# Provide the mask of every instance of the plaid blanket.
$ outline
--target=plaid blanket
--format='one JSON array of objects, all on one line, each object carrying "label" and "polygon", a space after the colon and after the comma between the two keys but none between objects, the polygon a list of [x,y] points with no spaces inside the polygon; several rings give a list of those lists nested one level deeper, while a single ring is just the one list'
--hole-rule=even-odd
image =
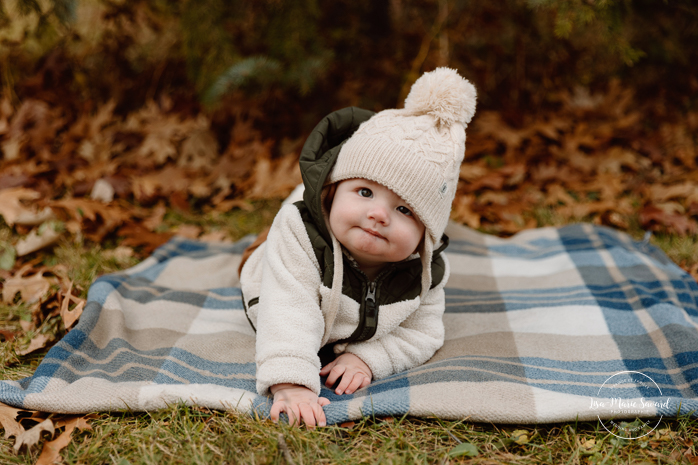
[{"label": "plaid blanket", "polygon": [[[695,413],[698,403],[698,284],[656,248],[612,229],[585,224],[530,230],[502,240],[451,223],[447,231],[453,240],[447,250],[453,271],[447,287],[446,342],[427,364],[377,381],[354,394],[338,396],[323,387],[323,393],[332,403],[324,408],[330,425],[370,415],[414,416],[505,423],[527,423],[665,416]],[[234,244],[211,244],[175,238],[134,268],[98,278],[89,290],[88,303],[78,325],[50,350],[32,377],[17,381],[0,381],[0,402],[23,408],[66,413],[121,410],[148,411],[181,401],[216,409],[230,409],[268,417],[270,401],[255,392],[254,334],[244,314],[235,272],[243,250],[254,238],[248,237]]]}]

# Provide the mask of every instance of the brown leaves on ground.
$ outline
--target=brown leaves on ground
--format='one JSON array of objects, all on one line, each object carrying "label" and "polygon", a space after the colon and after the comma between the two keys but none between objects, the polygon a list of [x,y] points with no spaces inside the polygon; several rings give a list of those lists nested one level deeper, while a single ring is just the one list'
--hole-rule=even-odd
[{"label": "brown leaves on ground", "polygon": [[46,438],[40,455],[37,460],[36,465],[49,465],[60,462],[60,451],[68,445],[76,428],[83,431],[93,429],[88,422],[96,417],[92,415],[57,415],[19,409],[0,403],[0,424],[5,431],[4,435],[5,439],[15,437],[14,452],[18,452],[24,447],[28,449],[37,446],[43,438]]},{"label": "brown leaves on ground", "polygon": [[453,210],[453,218],[473,227],[504,235],[547,224],[561,224],[573,221],[587,221],[626,230],[635,225],[644,229],[686,235],[698,233],[698,170],[696,164],[698,153],[698,113],[693,113],[680,122],[663,124],[655,131],[640,123],[642,115],[634,105],[633,93],[614,81],[606,93],[590,97],[580,90],[573,95],[560,94],[560,110],[541,117],[532,116],[516,127],[506,122],[500,113],[480,112],[468,130],[466,158],[461,170],[461,179]]},{"label": "brown leaves on ground", "polygon": [[[159,102],[149,101],[140,109],[126,115],[115,114],[115,101],[70,119],[68,111],[37,100],[27,100],[16,108],[6,99],[1,102],[6,123],[0,130],[3,155],[0,165],[0,213],[7,224],[28,235],[20,251],[26,255],[53,243],[61,233],[46,231],[42,235],[30,229],[57,216],[68,231],[98,242],[113,234],[148,252],[169,238],[143,223],[152,219],[134,206],[134,201],[147,208],[200,209],[218,211],[250,207],[246,200],[285,196],[300,180],[297,158],[303,140],[268,140],[253,128],[251,118],[238,115],[228,134],[216,133],[203,113],[175,111],[173,102],[163,96]],[[513,125],[501,113],[480,111],[468,131],[467,150],[453,212],[455,220],[504,236],[545,223],[561,223],[580,220],[626,229],[633,226],[685,235],[698,233],[698,168],[696,164],[698,114],[691,114],[681,122],[667,122],[648,130],[631,92],[614,81],[604,94],[590,95],[587,90],[558,94],[559,108],[542,116],[532,115]]]},{"label": "brown leaves on ground", "polygon": [[172,236],[142,223],[151,216],[146,210],[156,205],[186,211],[192,208],[221,212],[237,208],[249,208],[248,200],[286,196],[301,180],[297,162],[301,141],[265,140],[255,131],[249,118],[239,116],[226,138],[213,132],[209,119],[203,113],[174,111],[172,101],[164,97],[159,102],[149,101],[140,109],[126,115],[115,114],[116,103],[112,101],[73,117],[74,110],[36,100],[26,100],[16,107],[6,98],[0,101],[4,124],[0,124],[0,217],[22,237],[9,251],[6,244],[0,244],[0,265],[6,269],[13,260],[54,244],[65,231],[99,243],[109,236],[139,248],[140,255],[147,255]]},{"label": "brown leaves on ground", "polygon": [[30,320],[20,320],[22,332],[18,334],[7,330],[3,331],[3,337],[7,340],[15,340],[17,336],[24,334],[27,342],[16,347],[17,355],[25,355],[44,348],[57,339],[56,329],[53,323],[59,319],[64,323],[61,333],[70,329],[80,316],[85,305],[85,300],[73,294],[79,294],[73,283],[67,276],[67,270],[63,265],[45,266],[38,266],[30,262],[25,265],[14,273],[8,273],[2,283],[2,303],[24,305],[30,311]]}]

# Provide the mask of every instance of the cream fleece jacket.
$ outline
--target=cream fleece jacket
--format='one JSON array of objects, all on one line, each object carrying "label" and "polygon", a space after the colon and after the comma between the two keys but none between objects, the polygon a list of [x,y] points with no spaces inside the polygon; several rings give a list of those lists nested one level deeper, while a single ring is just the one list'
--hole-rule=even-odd
[{"label": "cream fleece jacket", "polygon": [[[243,268],[240,279],[243,295],[248,301],[258,296],[258,303],[248,308],[248,315],[257,332],[256,342],[257,392],[266,397],[272,384],[291,383],[305,386],[317,394],[320,393],[320,362],[318,354],[325,329],[325,315],[329,313],[327,306],[331,290],[322,284],[319,265],[299,211],[294,205],[284,205],[275,218],[266,242],[253,253]],[[375,335],[367,341],[336,345],[334,351],[338,354],[345,352],[355,354],[370,367],[374,381],[425,363],[444,343],[444,328],[442,318],[445,307],[444,287],[450,272],[448,260],[443,256],[446,268],[444,277],[436,287],[428,292],[422,301],[419,297],[379,307],[378,325]],[[360,304],[342,293],[338,312],[327,343],[334,342],[350,336],[358,326]]]}]

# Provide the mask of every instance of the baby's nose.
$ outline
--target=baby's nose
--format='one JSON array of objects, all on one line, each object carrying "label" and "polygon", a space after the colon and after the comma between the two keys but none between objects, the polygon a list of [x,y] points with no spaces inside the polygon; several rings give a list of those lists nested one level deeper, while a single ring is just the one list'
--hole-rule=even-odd
[{"label": "baby's nose", "polygon": [[369,218],[373,219],[375,221],[386,225],[389,221],[389,214],[388,210],[385,206],[378,204],[374,204],[368,213]]}]

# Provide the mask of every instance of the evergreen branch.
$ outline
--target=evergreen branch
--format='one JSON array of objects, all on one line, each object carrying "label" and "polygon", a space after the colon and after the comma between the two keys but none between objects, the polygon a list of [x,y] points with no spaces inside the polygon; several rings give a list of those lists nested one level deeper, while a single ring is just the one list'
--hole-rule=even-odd
[{"label": "evergreen branch", "polygon": [[241,87],[247,84],[251,81],[258,81],[266,84],[279,79],[279,74],[282,68],[279,61],[263,56],[254,56],[242,60],[230,67],[218,77],[205,93],[204,100],[205,104],[211,104],[217,101],[226,93],[230,91]]}]

